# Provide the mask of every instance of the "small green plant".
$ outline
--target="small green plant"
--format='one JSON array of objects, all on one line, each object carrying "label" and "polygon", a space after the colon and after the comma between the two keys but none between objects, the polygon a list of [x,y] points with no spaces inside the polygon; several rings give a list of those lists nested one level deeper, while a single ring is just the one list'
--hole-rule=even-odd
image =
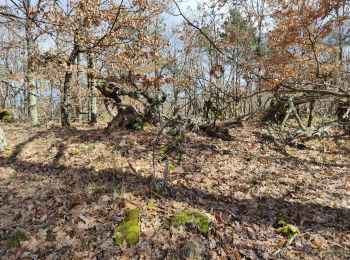
[{"label": "small green plant", "polygon": [[147,209],[151,210],[156,209],[156,205],[152,202],[149,202],[151,203],[148,203],[146,207],[147,207]]},{"label": "small green plant", "polygon": [[180,144],[184,141],[184,134],[183,133],[178,135],[175,137],[175,145]]},{"label": "small green plant", "polygon": [[108,123],[110,121],[110,117],[108,113],[104,113],[102,117],[102,122],[104,123]]},{"label": "small green plant", "polygon": [[151,124],[147,122],[144,122],[143,125],[143,129],[149,129],[151,126]]},{"label": "small green plant", "polygon": [[9,178],[12,179],[17,179],[19,175],[18,174],[17,172],[14,172],[10,174]]},{"label": "small green plant", "polygon": [[171,162],[169,166],[169,170],[171,174],[172,173],[174,172],[176,168],[176,164],[172,162]]},{"label": "small green plant", "polygon": [[121,245],[125,243],[130,246],[136,245],[139,241],[139,235],[141,231],[139,224],[139,219],[141,212],[139,209],[130,209],[127,213],[127,217],[122,225],[116,227],[113,232],[113,241],[115,245]]},{"label": "small green plant", "polygon": [[10,236],[6,242],[6,248],[7,250],[15,248],[20,246],[20,242],[23,241],[27,240],[27,235],[24,231],[17,229],[19,230],[15,230]]},{"label": "small green plant", "polygon": [[161,155],[168,153],[172,151],[178,147],[182,144],[184,140],[184,136],[182,135],[177,135],[174,140],[169,142],[164,146],[159,151]]},{"label": "small green plant", "polygon": [[168,145],[163,146],[160,150],[160,154],[165,154],[170,150],[170,146]]},{"label": "small green plant", "polygon": [[143,130],[145,126],[144,122],[141,120],[137,120],[136,122],[132,124],[131,128],[135,130]]},{"label": "small green plant", "polygon": [[299,228],[291,224],[289,224],[284,216],[280,216],[278,217],[277,228],[277,233],[280,234],[286,238],[290,238],[295,234],[299,234],[300,232]]},{"label": "small green plant", "polygon": [[81,153],[80,152],[79,150],[73,150],[69,152],[69,155],[73,157],[77,156]]},{"label": "small green plant", "polygon": [[12,158],[14,155],[14,151],[12,150],[5,150],[4,152],[4,156],[7,158]]},{"label": "small green plant", "polygon": [[174,216],[171,222],[171,223],[174,227],[178,227],[182,225],[194,225],[202,234],[207,235],[209,231],[210,225],[210,223],[209,218],[205,215],[197,212],[191,211],[184,211]]}]

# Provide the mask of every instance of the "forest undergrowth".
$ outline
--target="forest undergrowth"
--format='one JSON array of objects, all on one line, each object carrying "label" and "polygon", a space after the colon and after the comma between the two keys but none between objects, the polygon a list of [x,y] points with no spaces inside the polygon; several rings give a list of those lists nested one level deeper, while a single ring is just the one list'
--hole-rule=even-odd
[{"label": "forest undergrowth", "polygon": [[[0,154],[0,259],[116,259],[233,259],[272,259],[283,257],[290,259],[350,259],[350,184],[349,180],[350,158],[350,138],[335,133],[327,138],[305,140],[302,146],[287,146],[283,153],[266,137],[269,133],[266,127],[251,123],[230,128],[231,141],[225,141],[191,133],[187,133],[180,149],[164,155],[161,151],[170,138],[167,134],[162,135],[154,150],[154,142],[157,138],[157,129],[152,127],[143,131],[117,130],[110,134],[105,133],[101,127],[90,128],[81,125],[73,129],[63,129],[54,125],[34,127],[13,124],[3,127],[11,147]],[[130,209],[139,209],[139,222],[140,232],[136,244],[114,243],[113,230],[124,223]],[[149,178],[153,170],[153,155],[155,149],[155,168],[158,179],[163,178],[164,170],[168,166],[167,183],[162,188],[150,189]],[[186,216],[184,225],[178,224],[179,216]],[[289,233],[282,230],[285,226],[296,228]],[[199,216],[197,223],[193,216]],[[177,225],[173,225],[176,218]]]}]

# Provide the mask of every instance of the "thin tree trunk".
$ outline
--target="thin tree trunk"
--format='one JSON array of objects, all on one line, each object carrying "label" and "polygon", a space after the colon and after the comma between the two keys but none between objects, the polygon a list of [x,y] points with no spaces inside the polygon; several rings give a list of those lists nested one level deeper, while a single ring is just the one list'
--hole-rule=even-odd
[{"label": "thin tree trunk", "polygon": [[[37,103],[37,97],[31,93],[35,90],[34,77],[33,51],[34,47],[34,40],[32,36],[31,37],[32,22],[31,18],[29,14],[27,14],[26,18],[25,27],[26,37],[27,59],[26,82],[27,88],[27,92],[28,104],[28,113],[32,124],[34,125],[38,124]],[[30,0],[26,0],[26,2],[25,2],[27,10],[29,10],[31,6],[31,2]]]},{"label": "thin tree trunk", "polygon": [[309,111],[308,122],[307,127],[311,127],[313,119],[313,113],[315,105],[315,100],[312,100],[309,105]]},{"label": "thin tree trunk", "polygon": [[[6,83],[8,82],[4,82],[5,89],[4,92],[1,108],[6,108],[7,101],[10,97],[10,86]],[[8,50],[6,53],[5,63],[5,67],[8,71],[9,70],[9,66],[8,59],[9,59]],[[10,101],[11,103],[11,100]]]},{"label": "thin tree trunk", "polygon": [[50,120],[53,121],[54,121],[54,102],[53,89],[54,85],[53,81],[50,81],[50,106],[49,104],[50,112]]},{"label": "thin tree trunk", "polygon": [[28,89],[28,110],[31,121],[32,124],[34,125],[38,124],[38,120],[37,105],[37,97],[33,93],[35,90],[36,89],[34,81],[32,81],[34,80],[30,81]]},{"label": "thin tree trunk", "polygon": [[[97,122],[97,102],[95,86],[95,80],[93,76],[92,72],[89,71],[88,75],[88,79],[89,97],[88,110],[89,120],[90,124],[96,124]],[[88,67],[89,69],[93,69],[93,59],[90,53],[88,55]]]},{"label": "thin tree trunk", "polygon": [[77,87],[76,92],[76,96],[75,115],[75,121],[79,123],[83,122],[82,121],[82,101],[80,95],[80,71],[79,67],[80,63],[80,54],[78,54],[77,57],[77,71],[76,78],[77,76],[76,83]]}]

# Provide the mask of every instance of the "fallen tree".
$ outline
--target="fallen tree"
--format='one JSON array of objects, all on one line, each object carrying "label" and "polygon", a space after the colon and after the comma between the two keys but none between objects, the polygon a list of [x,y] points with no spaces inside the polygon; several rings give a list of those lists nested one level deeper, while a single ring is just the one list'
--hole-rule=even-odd
[{"label": "fallen tree", "polygon": [[[337,118],[329,120],[315,126],[311,126],[312,116],[312,110],[314,107],[315,97],[311,97],[305,98],[305,96],[290,96],[288,97],[283,97],[272,103],[270,108],[265,115],[264,120],[275,120],[279,126],[280,136],[285,136],[282,141],[283,145],[291,144],[293,140],[300,136],[304,136],[308,138],[312,138],[316,137],[321,138],[329,135],[329,131],[333,128],[338,127],[342,127],[347,135],[350,133],[350,103],[348,102],[338,101],[338,105],[336,111]],[[307,123],[307,125],[305,125],[296,106],[298,105],[305,104],[310,102],[309,113]],[[296,129],[287,131],[285,130],[287,122],[291,117],[295,118],[298,127]]]},{"label": "fallen tree", "polygon": [[[143,129],[145,123],[155,124],[158,123],[161,117],[159,110],[160,106],[166,101],[166,96],[164,92],[160,91],[160,94],[151,92],[149,85],[145,85],[138,81],[139,76],[132,75],[131,71],[127,74],[129,75],[118,78],[114,77],[104,78],[100,78],[96,87],[104,97],[112,101],[106,101],[105,104],[109,112],[114,118],[108,123],[107,131],[111,131],[117,127],[120,127],[130,129]],[[136,107],[130,104],[123,104],[123,97],[127,97],[136,101],[137,101],[143,105],[143,112],[139,111]],[[112,111],[111,106],[116,108],[117,114]]]}]

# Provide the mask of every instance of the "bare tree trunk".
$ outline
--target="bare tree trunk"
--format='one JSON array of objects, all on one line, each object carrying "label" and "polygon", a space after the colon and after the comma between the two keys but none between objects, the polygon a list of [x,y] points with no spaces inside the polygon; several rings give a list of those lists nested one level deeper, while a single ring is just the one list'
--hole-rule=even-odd
[{"label": "bare tree trunk", "polygon": [[[2,101],[1,108],[6,108],[8,98],[10,98],[10,87],[7,82],[5,82],[3,83],[5,87],[4,94],[1,93],[3,97]],[[5,63],[5,67],[7,71],[9,68],[9,61],[8,63],[9,55],[7,50],[6,54]],[[11,100],[10,101],[11,103]]]},{"label": "bare tree trunk", "polygon": [[[96,83],[91,72],[89,72],[88,75],[88,83],[89,93],[88,110],[89,120],[90,124],[96,124],[97,122],[97,100],[96,96],[95,83]],[[91,69],[93,68],[93,59],[90,53],[88,55],[88,68]]]},{"label": "bare tree trunk", "polygon": [[91,108],[90,113],[90,123],[92,124],[96,124],[97,122],[97,101],[95,88],[94,83],[93,83],[90,89],[90,104]]},{"label": "bare tree trunk", "polygon": [[76,100],[75,109],[75,121],[79,123],[83,122],[82,121],[82,101],[80,95],[80,73],[81,75],[79,67],[80,63],[80,54],[78,54],[77,57],[76,62],[77,60],[77,64],[76,83],[76,87],[77,85],[75,96]]},{"label": "bare tree trunk", "polygon": [[309,111],[308,122],[307,127],[311,127],[313,119],[313,113],[315,106],[315,100],[312,100],[309,105]]},{"label": "bare tree trunk", "polygon": [[70,127],[71,125],[72,120],[71,116],[72,110],[71,98],[72,98],[71,88],[71,84],[73,76],[73,74],[69,66],[74,65],[76,58],[79,52],[78,51],[78,47],[79,46],[75,45],[71,53],[68,62],[67,60],[67,65],[68,69],[65,74],[65,77],[63,87],[63,95],[61,105],[61,123],[62,127]]},{"label": "bare tree trunk", "polygon": [[71,123],[71,106],[70,102],[71,94],[71,87],[72,73],[70,72],[66,72],[65,77],[63,89],[63,95],[61,107],[61,125],[64,127],[70,127]]},{"label": "bare tree trunk", "polygon": [[37,96],[33,94],[36,88],[33,80],[31,81],[30,82],[28,88],[28,102],[29,100],[28,106],[28,110],[31,121],[32,124],[34,125],[38,124],[38,120],[37,105]]},{"label": "bare tree trunk", "polygon": [[[32,124],[34,125],[38,124],[37,103],[37,97],[31,93],[35,90],[34,77],[34,69],[33,58],[34,40],[32,35],[31,37],[32,21],[32,20],[29,14],[27,12],[25,26],[26,37],[27,59],[26,81],[27,87],[28,109],[28,113]],[[31,2],[30,0],[26,0],[25,3],[28,11],[31,7]]]},{"label": "bare tree trunk", "polygon": [[54,119],[54,100],[53,91],[54,85],[53,81],[50,81],[50,102],[49,106],[50,110],[50,120],[53,121],[54,121],[55,117]]}]

